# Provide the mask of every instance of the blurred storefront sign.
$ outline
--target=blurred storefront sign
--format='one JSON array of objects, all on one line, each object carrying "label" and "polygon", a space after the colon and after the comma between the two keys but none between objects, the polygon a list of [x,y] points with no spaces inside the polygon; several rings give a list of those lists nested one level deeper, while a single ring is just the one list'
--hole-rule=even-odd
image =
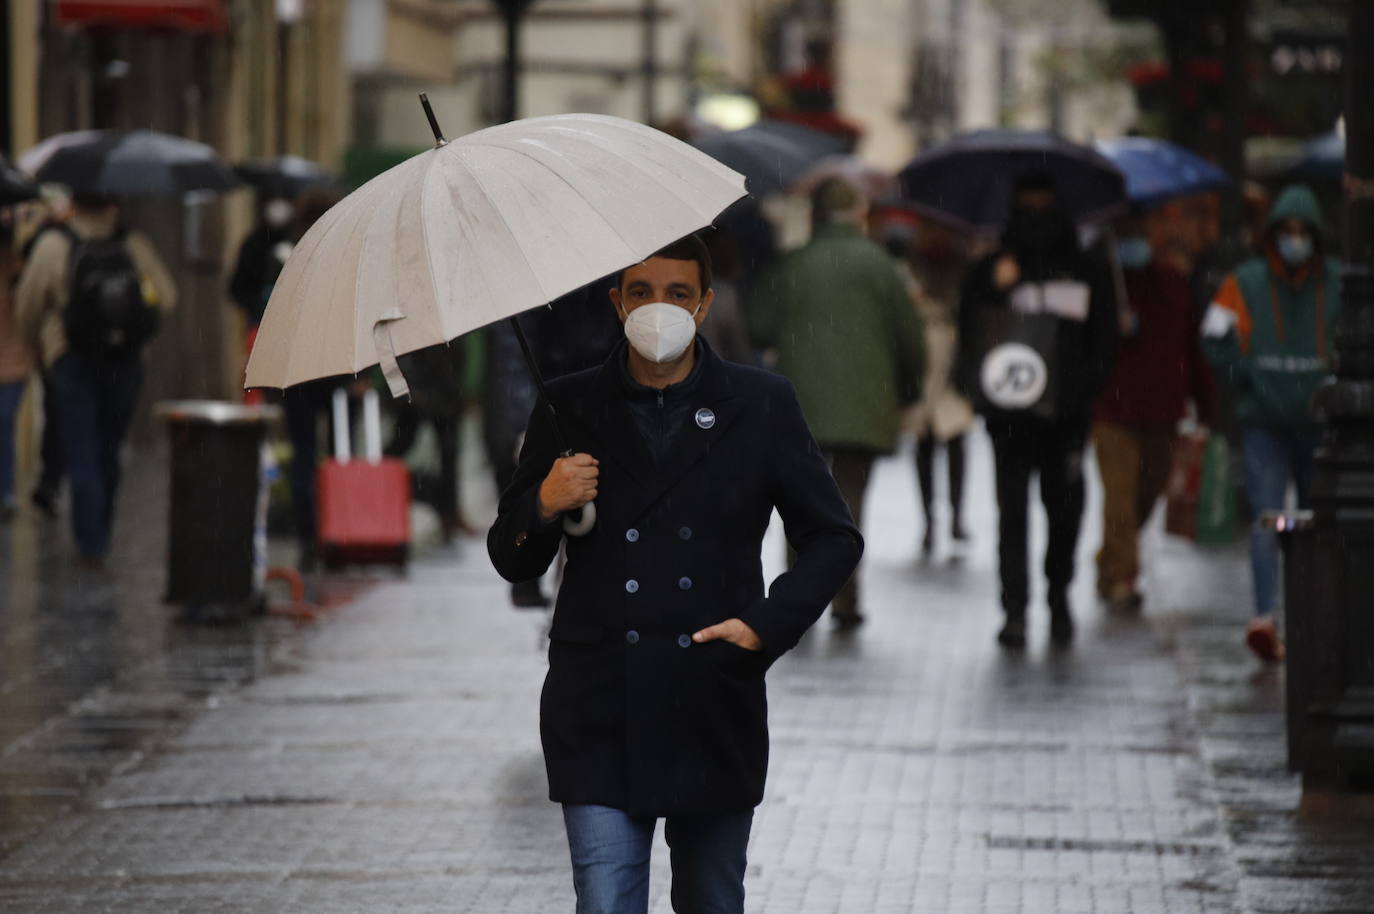
[{"label": "blurred storefront sign", "polygon": [[1308,35],[1293,33],[1278,33],[1274,37],[1268,58],[1272,72],[1280,76],[1295,74],[1337,74],[1341,72],[1345,52],[1344,37],[1324,34],[1320,35]]},{"label": "blurred storefront sign", "polygon": [[219,34],[227,30],[228,19],[223,0],[162,0],[158,2],[134,2],[130,0],[54,0],[52,7],[54,23],[59,27],[142,28],[205,32]]}]

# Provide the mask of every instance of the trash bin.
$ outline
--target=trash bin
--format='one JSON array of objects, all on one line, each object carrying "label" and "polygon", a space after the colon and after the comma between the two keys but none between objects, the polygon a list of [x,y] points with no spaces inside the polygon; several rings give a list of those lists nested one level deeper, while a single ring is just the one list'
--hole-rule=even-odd
[{"label": "trash bin", "polygon": [[279,420],[281,408],[271,405],[248,405],[217,401],[170,401],[157,404],[153,414],[168,423],[171,447],[170,509],[166,602],[182,606],[187,618],[194,621],[239,621],[263,607],[266,563],[267,452],[264,441],[270,424]]}]

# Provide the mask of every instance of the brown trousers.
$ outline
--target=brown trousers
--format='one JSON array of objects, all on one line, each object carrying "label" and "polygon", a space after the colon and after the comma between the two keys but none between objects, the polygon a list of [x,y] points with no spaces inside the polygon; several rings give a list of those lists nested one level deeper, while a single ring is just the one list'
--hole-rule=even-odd
[{"label": "brown trousers", "polygon": [[[862,512],[864,497],[876,456],[872,451],[849,448],[822,448],[841,494],[853,517],[855,525],[862,529]],[[857,569],[834,599],[832,606],[836,615],[852,615],[860,612],[859,603],[858,580],[859,573]]]},{"label": "brown trousers", "polygon": [[1139,537],[1168,481],[1176,435],[1172,427],[1138,427],[1098,421],[1093,428],[1093,442],[1104,491],[1103,543],[1097,557],[1098,593],[1107,597],[1115,586],[1133,586],[1140,572]]}]

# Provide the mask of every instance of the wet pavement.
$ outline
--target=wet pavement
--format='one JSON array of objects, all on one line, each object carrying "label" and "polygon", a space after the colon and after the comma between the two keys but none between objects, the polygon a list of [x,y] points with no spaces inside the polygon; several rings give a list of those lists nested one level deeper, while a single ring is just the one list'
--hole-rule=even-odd
[{"label": "wet pavement", "polygon": [[[0,909],[7,912],[570,911],[570,873],[558,809],[548,802],[536,732],[547,614],[513,611],[478,538],[422,549],[408,576],[334,582],[359,596],[310,625],[270,617],[241,628],[177,626],[159,601],[165,506],[158,462],[151,458],[129,481],[113,579],[72,574],[62,527],[25,519],[1,533],[0,686]],[[1250,660],[1238,638],[1249,608],[1243,551],[1202,552],[1153,531],[1148,537],[1149,603],[1143,616],[1109,616],[1091,601],[1090,557],[1097,525],[1088,523],[1077,600],[1081,638],[1068,653],[1048,648],[1044,612],[1035,615],[1031,649],[1021,658],[998,653],[990,455],[980,440],[970,466],[970,526],[981,535],[966,558],[919,561],[910,458],[883,462],[871,493],[864,578],[869,625],[848,637],[819,626],[769,674],[773,747],[768,791],[750,842],[749,912],[1374,912],[1374,825],[1298,820],[1298,782],[1284,770],[1281,677]],[[474,465],[465,497],[475,520],[490,516],[492,495]],[[652,911],[668,912],[666,853],[655,849]],[[768,558],[776,571],[783,544],[774,536]]]}]

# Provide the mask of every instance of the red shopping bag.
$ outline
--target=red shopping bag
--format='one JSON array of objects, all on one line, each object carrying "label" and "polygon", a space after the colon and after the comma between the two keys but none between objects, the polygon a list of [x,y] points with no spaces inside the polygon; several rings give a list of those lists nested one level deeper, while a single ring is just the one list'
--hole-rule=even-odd
[{"label": "red shopping bag", "polygon": [[1166,490],[1166,504],[1165,527],[1167,533],[1196,541],[1198,509],[1202,483],[1203,468],[1208,436],[1200,432],[1183,433],[1177,437],[1174,449],[1171,471]]}]

